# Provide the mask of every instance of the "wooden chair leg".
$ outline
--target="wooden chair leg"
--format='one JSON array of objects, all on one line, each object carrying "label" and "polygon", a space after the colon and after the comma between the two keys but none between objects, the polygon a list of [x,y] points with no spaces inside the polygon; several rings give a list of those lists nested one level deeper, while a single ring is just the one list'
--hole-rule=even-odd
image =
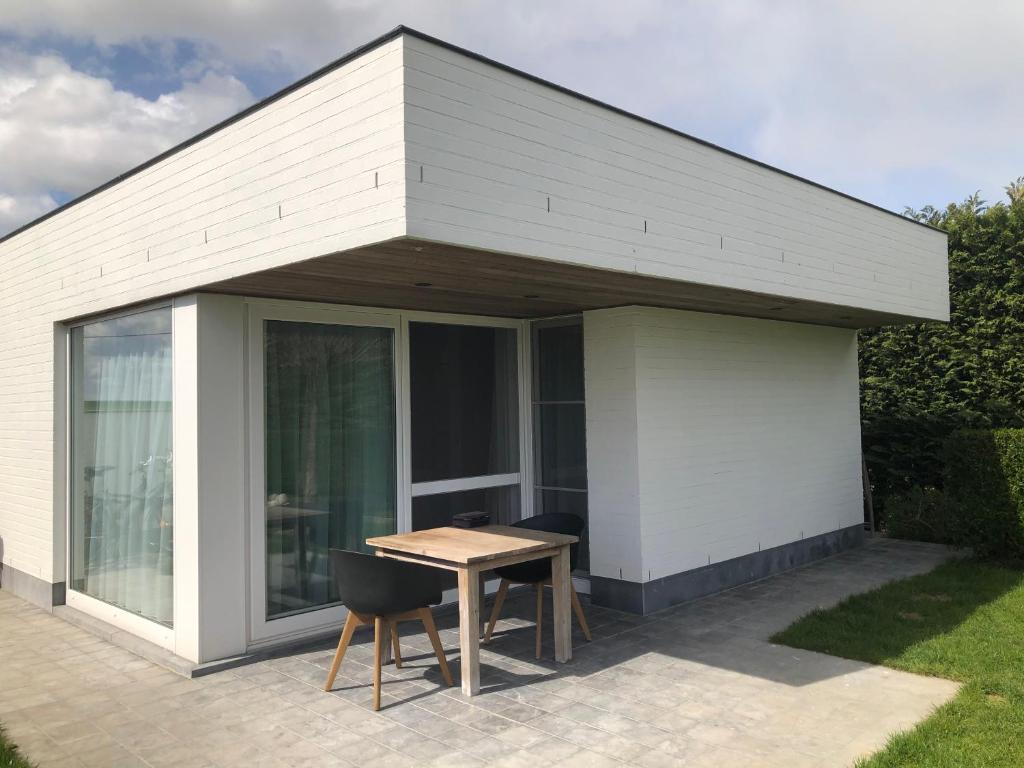
[{"label": "wooden chair leg", "polygon": [[330,691],[332,687],[355,629],[361,623],[357,618],[354,613],[349,612],[341,634],[339,642],[324,688],[325,691]]},{"label": "wooden chair leg", "polygon": [[402,662],[397,625],[397,621],[390,621],[390,627],[391,639],[395,666],[400,669],[402,666]]},{"label": "wooden chair leg", "polygon": [[538,660],[542,658],[542,625],[543,605],[544,585],[541,581],[535,585],[536,591],[536,644],[535,655]]},{"label": "wooden chair leg", "polygon": [[499,587],[495,597],[494,604],[484,638],[485,643],[489,642],[493,631],[499,616],[509,588],[509,582],[505,579],[501,579]]},{"label": "wooden chair leg", "polygon": [[583,633],[588,642],[592,640],[591,634],[577,593],[573,584],[571,587],[571,600],[574,611]]},{"label": "wooden chair leg", "polygon": [[453,680],[451,674],[430,608],[428,607],[419,609],[418,613],[430,640],[438,660],[443,678],[450,688],[453,684]]},{"label": "wooden chair leg", "polygon": [[387,628],[386,623],[381,615],[374,618],[374,645],[373,696],[373,707],[374,711],[379,711],[380,707],[381,690],[381,673],[383,650],[385,639],[384,635]]}]

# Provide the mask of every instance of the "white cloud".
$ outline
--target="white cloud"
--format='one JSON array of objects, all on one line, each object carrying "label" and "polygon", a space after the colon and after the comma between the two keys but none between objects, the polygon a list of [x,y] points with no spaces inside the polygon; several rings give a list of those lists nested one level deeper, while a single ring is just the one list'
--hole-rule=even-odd
[{"label": "white cloud", "polygon": [[109,80],[76,71],[57,55],[32,56],[10,52],[0,58],[0,228],[5,229],[29,219],[54,206],[53,193],[79,194],[154,156],[170,146],[250,104],[254,100],[247,87],[234,77],[207,73],[198,81],[186,82],[180,90],[149,100],[115,88]]},{"label": "white cloud", "polygon": [[0,234],[13,229],[22,224],[46,213],[57,205],[56,201],[48,194],[34,195],[10,195],[0,192]]},{"label": "white cloud", "polygon": [[[129,45],[159,57],[172,40],[188,40],[196,47],[196,61],[180,65],[179,77],[206,77],[152,103],[113,89],[107,81],[72,71],[51,58],[38,57],[30,68],[0,71],[0,152],[7,152],[11,120],[18,125],[16,174],[23,186],[0,176],[0,194],[76,193],[236,109],[250,97],[230,72],[271,72],[279,81],[298,77],[401,22],[580,91],[889,207],[943,202],[979,188],[991,199],[1001,196],[1002,185],[1024,173],[1024,144],[1017,139],[1024,115],[1019,83],[1024,82],[1024,2],[985,0],[970,4],[921,0],[772,0],[731,0],[727,3],[676,0],[511,2],[495,0],[251,0],[226,4],[189,0],[139,6],[126,0],[36,0],[0,4],[0,28],[26,39],[43,34],[68,37],[100,46]],[[47,146],[32,147],[31,135],[50,138],[63,159],[52,161]]]}]

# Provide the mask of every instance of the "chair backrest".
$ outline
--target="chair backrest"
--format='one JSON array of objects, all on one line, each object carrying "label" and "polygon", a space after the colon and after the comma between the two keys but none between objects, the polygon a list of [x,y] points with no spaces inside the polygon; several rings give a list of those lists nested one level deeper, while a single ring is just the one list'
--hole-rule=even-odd
[{"label": "chair backrest", "polygon": [[442,571],[428,566],[405,562],[349,550],[331,549],[329,553],[331,570],[340,600],[348,608],[357,612],[378,615],[401,612],[440,603],[442,594],[441,579]]},{"label": "chair backrest", "polygon": [[[571,535],[581,537],[585,526],[585,521],[581,517],[568,513],[560,513],[556,512],[537,515],[523,519],[513,524],[513,527]],[[575,570],[577,566],[579,544],[577,543],[570,546],[570,569]]]}]

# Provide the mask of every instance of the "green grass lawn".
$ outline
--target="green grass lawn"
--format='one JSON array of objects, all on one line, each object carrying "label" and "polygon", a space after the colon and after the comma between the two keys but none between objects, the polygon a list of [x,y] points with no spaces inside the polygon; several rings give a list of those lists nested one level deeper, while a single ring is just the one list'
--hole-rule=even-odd
[{"label": "green grass lawn", "polygon": [[0,768],[32,768],[32,764],[22,757],[15,745],[9,741],[2,727],[0,727]]},{"label": "green grass lawn", "polygon": [[899,766],[919,768],[1024,767],[1024,565],[1005,566],[971,560],[947,563],[928,574],[889,584],[877,590],[847,599],[833,609],[814,611],[772,638],[773,642],[918,673],[961,681],[965,684],[958,695],[911,731],[892,737],[885,748],[860,764],[864,768]]}]

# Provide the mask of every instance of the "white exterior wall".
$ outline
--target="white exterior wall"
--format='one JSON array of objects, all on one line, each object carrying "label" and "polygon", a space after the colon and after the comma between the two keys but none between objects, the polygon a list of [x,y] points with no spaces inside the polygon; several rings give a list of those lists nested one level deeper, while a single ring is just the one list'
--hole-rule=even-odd
[{"label": "white exterior wall", "polygon": [[405,48],[409,234],[433,240],[610,269],[930,319],[948,320],[946,235],[847,198],[420,39],[407,37]]},{"label": "white exterior wall", "polygon": [[636,317],[639,307],[584,312],[584,368],[586,421],[588,504],[588,529],[591,575],[642,582],[642,543],[639,510],[640,491],[636,362]]},{"label": "white exterior wall", "polygon": [[62,366],[55,322],[193,289],[202,284],[395,237],[404,233],[404,168],[401,39],[395,39],[110,188],[0,244],[0,488],[0,534],[4,564],[45,581],[63,581],[64,553],[59,537],[64,511],[55,500],[55,399],[63,396],[55,370]]},{"label": "white exterior wall", "polygon": [[174,466],[174,654],[198,663],[244,653],[247,642],[247,572],[246,443],[247,433],[245,398],[245,302],[240,296],[194,295],[176,299],[174,309]]},{"label": "white exterior wall", "polygon": [[[631,535],[640,539],[639,575],[620,578],[644,582],[862,523],[862,506],[856,333],[850,330],[682,311],[631,307],[585,313],[585,366],[587,385],[588,468],[590,475],[592,573],[619,579],[618,540]],[[603,342],[610,337],[635,340],[632,349]],[[636,475],[624,469],[635,454]],[[622,374],[613,386],[607,372]],[[633,413],[625,407],[634,391]]]}]

